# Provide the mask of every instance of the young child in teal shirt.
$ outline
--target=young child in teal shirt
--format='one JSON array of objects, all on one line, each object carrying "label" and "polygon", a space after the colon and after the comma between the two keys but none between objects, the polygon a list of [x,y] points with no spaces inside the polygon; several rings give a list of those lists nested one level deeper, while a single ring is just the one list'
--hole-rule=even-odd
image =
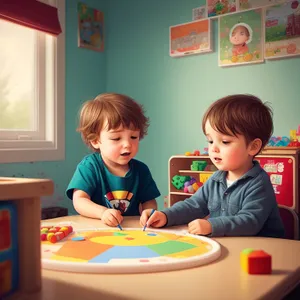
[{"label": "young child in teal shirt", "polygon": [[155,198],[161,195],[151,175],[149,168],[141,161],[134,159],[138,151],[140,141],[147,133],[149,121],[145,115],[142,106],[129,97],[124,95],[112,93],[98,95],[94,100],[88,101],[83,105],[80,114],[80,122],[78,130],[81,134],[83,140],[95,153],[88,155],[79,163],[66,191],[67,196],[73,200],[74,207],[79,214],[88,217],[102,219],[104,223],[110,226],[118,226],[122,221],[124,216],[136,216],[146,209],[157,209],[157,204]]},{"label": "young child in teal shirt", "polygon": [[218,169],[193,196],[183,201],[175,203],[172,207],[156,212],[150,217],[151,210],[145,210],[141,217],[141,225],[157,227],[188,224],[188,233],[212,236],[247,236],[284,237],[284,230],[277,205],[274,191],[268,175],[254,158],[267,143],[273,131],[272,112],[270,108],[255,96],[247,95],[232,95],[221,99],[212,104],[204,115],[202,122],[202,129],[208,140],[208,151],[210,159]]}]

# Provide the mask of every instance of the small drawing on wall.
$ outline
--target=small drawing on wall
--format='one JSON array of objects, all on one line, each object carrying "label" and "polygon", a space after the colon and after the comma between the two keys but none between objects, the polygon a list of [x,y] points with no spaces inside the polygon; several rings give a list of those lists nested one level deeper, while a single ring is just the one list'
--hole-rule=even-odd
[{"label": "small drawing on wall", "polygon": [[237,11],[237,1],[235,0],[207,0],[206,2],[208,17],[218,16],[221,15],[234,12]]},{"label": "small drawing on wall", "polygon": [[103,12],[89,7],[85,4],[79,2],[77,7],[78,11],[78,46],[81,48],[85,48],[100,52],[104,50],[104,30],[103,32],[104,19]]},{"label": "small drawing on wall", "polygon": [[171,57],[176,57],[195,54],[204,53],[213,51],[212,47],[211,30],[211,20],[205,19],[177,25],[170,27],[169,48],[169,53]]},{"label": "small drawing on wall", "polygon": [[266,8],[265,33],[265,59],[271,59],[280,58],[293,56],[300,55],[300,1],[293,1],[272,7]]},{"label": "small drawing on wall", "polygon": [[239,9],[240,11],[245,10],[252,9],[260,7],[274,5],[286,2],[288,0],[239,0]]},{"label": "small drawing on wall", "polygon": [[207,18],[207,13],[206,6],[202,6],[200,7],[194,8],[192,11],[192,20],[198,20],[202,19]]},{"label": "small drawing on wall", "polygon": [[257,10],[252,10],[220,17],[219,24],[219,66],[232,66],[237,65],[263,62],[263,13],[262,9],[255,9]]}]

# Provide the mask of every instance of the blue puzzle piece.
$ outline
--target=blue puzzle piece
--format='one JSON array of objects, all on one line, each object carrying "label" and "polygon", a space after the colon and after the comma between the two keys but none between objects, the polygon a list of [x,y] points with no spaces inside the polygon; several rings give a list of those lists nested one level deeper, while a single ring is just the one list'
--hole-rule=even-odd
[{"label": "blue puzzle piece", "polygon": [[122,259],[147,258],[156,257],[160,256],[160,255],[145,246],[115,246],[97,256],[90,260],[88,261],[91,263],[107,263],[112,259],[116,258],[117,259]]}]

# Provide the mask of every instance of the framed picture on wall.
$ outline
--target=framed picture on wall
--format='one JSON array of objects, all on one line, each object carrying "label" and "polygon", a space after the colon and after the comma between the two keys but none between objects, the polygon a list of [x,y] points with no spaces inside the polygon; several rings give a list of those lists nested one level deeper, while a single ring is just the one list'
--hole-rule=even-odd
[{"label": "framed picture on wall", "polygon": [[78,12],[78,47],[82,48],[86,48],[92,50],[102,52],[100,51],[104,51],[104,33],[103,29],[104,23],[104,19],[103,12],[89,7],[84,3],[79,2],[77,6]]},{"label": "framed picture on wall", "polygon": [[234,12],[237,11],[237,1],[239,0],[207,0],[206,2],[208,17],[212,17],[221,15]]},{"label": "framed picture on wall", "polygon": [[279,5],[266,8],[265,31],[265,59],[272,59],[288,57],[300,55],[300,1],[292,1]]},{"label": "framed picture on wall", "polygon": [[274,5],[283,3],[287,1],[288,0],[239,0],[239,10],[241,11],[256,8],[266,6]]},{"label": "framed picture on wall", "polygon": [[206,7],[204,4],[204,6],[198,7],[193,9],[192,12],[192,20],[195,21],[193,20],[198,20],[202,19],[207,18],[207,14]]},{"label": "framed picture on wall", "polygon": [[169,40],[169,53],[171,57],[177,57],[195,54],[211,52],[213,51],[212,46],[212,37],[211,20],[205,19],[177,25],[170,27]]},{"label": "framed picture on wall", "polygon": [[244,64],[260,63],[264,61],[263,53],[263,44],[264,40],[263,35],[263,9],[257,9],[220,17],[219,22],[219,66],[232,66]]}]

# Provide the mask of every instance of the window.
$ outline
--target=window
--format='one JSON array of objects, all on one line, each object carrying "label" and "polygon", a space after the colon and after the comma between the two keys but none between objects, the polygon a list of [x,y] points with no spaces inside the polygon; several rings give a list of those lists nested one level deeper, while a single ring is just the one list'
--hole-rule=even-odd
[{"label": "window", "polygon": [[56,37],[25,27],[8,22],[0,19],[0,62],[1,66],[0,73],[0,163],[59,160],[64,159],[65,145],[65,138],[64,91],[65,87],[64,28],[65,3],[61,0],[42,0],[45,2],[58,7],[60,21],[63,33]]}]

